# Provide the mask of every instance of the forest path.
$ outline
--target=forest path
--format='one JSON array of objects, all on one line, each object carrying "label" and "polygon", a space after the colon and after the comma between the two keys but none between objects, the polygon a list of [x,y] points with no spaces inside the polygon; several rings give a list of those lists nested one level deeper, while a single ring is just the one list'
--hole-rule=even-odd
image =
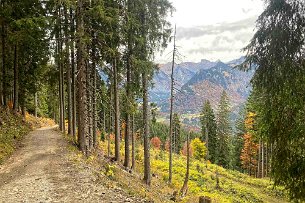
[{"label": "forest path", "polygon": [[32,132],[23,140],[21,148],[17,150],[15,154],[0,167],[0,202],[6,203],[13,202],[84,202],[92,203],[97,202],[113,203],[120,202],[143,202],[145,201],[130,196],[122,190],[118,189],[107,188],[96,176],[90,168],[85,165],[76,166],[68,157],[70,152],[67,149],[68,143],[59,132],[57,132],[55,127],[40,128]]}]

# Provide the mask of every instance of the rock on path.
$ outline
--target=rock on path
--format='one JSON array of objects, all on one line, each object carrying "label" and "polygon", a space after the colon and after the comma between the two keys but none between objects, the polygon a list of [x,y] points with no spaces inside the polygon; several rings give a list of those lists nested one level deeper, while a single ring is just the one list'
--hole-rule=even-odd
[{"label": "rock on path", "polygon": [[144,202],[143,200],[130,196],[122,190],[110,189],[104,186],[102,182],[97,179],[87,166],[80,167],[76,167],[68,158],[67,144],[60,133],[55,130],[55,127],[43,128],[34,131],[29,134],[22,143],[23,145],[4,165],[0,165],[0,203],[33,202],[83,202],[93,203],[96,202],[108,203],[125,202]]}]

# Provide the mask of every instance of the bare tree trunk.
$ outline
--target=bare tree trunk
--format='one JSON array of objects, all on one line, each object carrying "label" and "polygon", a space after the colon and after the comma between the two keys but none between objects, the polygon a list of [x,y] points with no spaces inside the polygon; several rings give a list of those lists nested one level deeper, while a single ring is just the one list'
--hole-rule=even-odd
[{"label": "bare tree trunk", "polygon": [[[7,104],[7,95],[6,79],[7,81],[6,74],[6,44],[5,27],[4,21],[2,21],[2,31],[1,35],[2,41],[2,102],[3,106],[6,106]],[[4,9],[4,1],[2,1],[2,6]]]},{"label": "bare tree trunk", "polygon": [[268,176],[269,172],[269,165],[268,167],[269,161],[268,162],[269,156],[268,145],[268,141],[266,144],[266,165],[265,169],[266,167],[266,171],[265,175]]},{"label": "bare tree trunk", "polygon": [[126,113],[126,126],[125,131],[126,129],[125,136],[125,153],[124,166],[127,168],[129,168],[130,152],[130,142],[129,144],[130,135],[131,119],[130,112],[132,108],[131,107],[131,102],[133,101],[129,101],[132,99],[131,90],[131,69],[130,58],[129,60],[130,55],[129,54],[127,61],[127,78],[126,95],[127,99],[126,100],[126,108],[127,106]]},{"label": "bare tree trunk", "polygon": [[60,60],[61,60],[60,58],[58,63],[59,67],[59,98],[60,114],[60,129],[63,133],[65,130],[64,131],[65,127],[64,118],[63,107],[64,109],[63,105],[62,88],[63,84],[62,77],[62,66]]},{"label": "bare tree trunk", "polygon": [[113,93],[112,95],[113,91],[113,82],[112,84],[113,80],[111,76],[110,77],[110,82],[111,80],[109,87],[110,100],[109,101],[109,111],[108,126],[109,130],[108,135],[108,156],[109,158],[111,154],[110,141],[110,134],[114,133],[113,132],[113,113],[112,109],[113,97]]},{"label": "bare tree trunk", "polygon": [[169,141],[169,183],[172,183],[172,144],[173,126],[173,106],[174,94],[173,96],[174,90],[174,78],[173,74],[175,62],[175,56],[176,46],[175,42],[176,32],[176,27],[175,25],[174,42],[173,58],[172,60],[171,77],[171,88],[170,105],[170,124]]},{"label": "bare tree trunk", "polygon": [[[93,133],[92,128],[93,130],[92,107],[92,68],[89,63],[89,59],[87,59],[86,62],[86,82],[87,100],[87,108],[88,114],[87,112],[88,126],[89,146],[89,152],[93,147]],[[88,50],[89,52],[89,48],[88,46]]]},{"label": "bare tree trunk", "polygon": [[[103,110],[103,130],[105,134],[106,132],[106,109],[104,105]],[[105,139],[106,139],[106,138],[105,137]]]},{"label": "bare tree trunk", "polygon": [[119,95],[118,90],[119,92],[118,85],[118,70],[116,58],[115,57],[113,64],[114,83],[114,96],[115,120],[115,160],[119,162],[120,160],[120,116],[119,99]]},{"label": "bare tree trunk", "polygon": [[187,194],[188,188],[189,173],[190,163],[190,157],[189,150],[190,152],[189,139],[189,135],[187,132],[187,162],[186,173],[184,183],[180,191],[182,197],[183,197]]},{"label": "bare tree trunk", "polygon": [[77,76],[78,84],[78,119],[78,141],[80,150],[87,155],[89,154],[88,131],[87,121],[88,117],[87,110],[87,106],[86,101],[87,103],[86,81],[86,73],[85,54],[84,33],[83,10],[83,0],[79,0],[78,3],[77,27],[77,31],[79,38],[77,42],[77,55],[78,77]]},{"label": "bare tree trunk", "polygon": [[57,38],[58,42],[58,52],[57,50],[58,57],[57,64],[58,62],[59,72],[59,92],[60,110],[60,130],[65,133],[65,118],[64,107],[65,109],[64,100],[64,91],[63,66],[63,62],[62,57],[63,59],[62,52],[62,38],[61,15],[61,8],[59,5],[58,10],[57,22],[58,30]]},{"label": "bare tree trunk", "polygon": [[76,75],[75,64],[75,60],[74,41],[75,40],[74,35],[75,31],[74,24],[75,21],[73,15],[73,11],[74,10],[70,9],[71,28],[70,30],[71,34],[71,68],[72,74],[71,79],[72,79],[71,83],[72,99],[71,106],[72,104],[72,133],[75,140],[76,140],[76,88],[75,79]]},{"label": "bare tree trunk", "polygon": [[93,143],[93,147],[96,148],[97,144],[97,119],[96,102],[97,104],[96,96],[97,90],[96,92],[97,84],[96,79],[97,81],[96,63],[97,59],[96,54],[96,48],[95,46],[96,42],[95,35],[93,32],[92,37],[93,37],[92,44],[92,77],[93,81],[92,94],[92,122],[93,124],[92,129]]},{"label": "bare tree trunk", "polygon": [[143,125],[144,147],[144,180],[147,185],[150,185],[151,181],[150,170],[150,155],[149,136],[149,115],[148,96],[148,88],[147,75],[144,71],[142,74],[142,78],[143,96]]},{"label": "bare tree trunk", "polygon": [[18,61],[17,44],[15,44],[14,55],[14,96],[13,109],[16,113],[18,110],[19,102],[18,102],[19,86],[19,81],[18,83],[19,78]]},{"label": "bare tree trunk", "polygon": [[249,160],[249,176],[251,176],[251,171],[252,159],[252,155],[251,151],[252,145],[250,140],[250,148],[249,146],[250,150],[249,155],[250,153]]},{"label": "bare tree trunk", "polygon": [[131,127],[131,134],[132,138],[131,136],[132,142],[132,164],[131,169],[134,170],[135,170],[135,138],[134,123],[134,114],[132,114]]},{"label": "bare tree trunk", "polygon": [[263,141],[262,143],[262,176],[261,177],[263,178],[265,174],[264,169],[264,155],[265,157],[264,151],[264,147],[265,145]]},{"label": "bare tree trunk", "polygon": [[93,119],[93,147],[96,148],[98,143],[97,132],[97,113],[96,102],[97,104],[96,93],[97,84],[96,82],[97,78],[96,75],[97,77],[96,73],[97,75],[95,68],[93,74],[93,111],[92,109],[93,113],[93,117],[92,115]]},{"label": "bare tree trunk", "polygon": [[257,177],[261,177],[260,174],[261,170],[260,166],[261,162],[261,152],[262,142],[260,137],[259,142],[259,147],[258,158],[259,156],[258,164]]},{"label": "bare tree trunk", "polygon": [[272,166],[273,158],[273,146],[274,145],[270,144],[270,148],[269,159],[269,174],[272,170]]},{"label": "bare tree trunk", "polygon": [[62,119],[63,121],[62,110],[62,103],[61,98],[62,100],[61,93],[61,78],[60,61],[60,52],[59,31],[60,33],[59,28],[60,21],[59,18],[59,12],[57,8],[56,15],[57,20],[56,18],[55,32],[56,42],[55,57],[56,67],[57,65],[59,75],[58,80],[58,98],[59,104],[58,102],[59,120],[59,128],[61,132],[63,128],[62,123],[63,125]]},{"label": "bare tree trunk", "polygon": [[[60,39],[60,52],[59,50],[60,56],[60,70],[61,90],[61,103],[62,109],[61,107],[62,113],[62,119],[63,117],[62,124],[62,132],[65,133],[65,92],[64,88],[65,84],[64,77],[64,62],[63,57],[64,59],[63,52],[63,46],[62,37],[63,39],[62,31],[62,27],[60,24],[60,31],[59,35]],[[60,22],[61,24],[61,8],[59,11],[59,16]]]},{"label": "bare tree trunk", "polygon": [[35,118],[37,118],[38,104],[38,97],[37,92],[35,92],[34,99],[35,113],[34,111]]},{"label": "bare tree trunk", "polygon": [[67,73],[66,77],[67,81],[67,97],[68,101],[67,105],[68,115],[68,134],[73,134],[72,123],[72,102],[71,83],[71,67],[69,61],[69,39],[68,27],[69,23],[68,16],[67,8],[64,8],[65,26],[65,65],[67,69]]}]

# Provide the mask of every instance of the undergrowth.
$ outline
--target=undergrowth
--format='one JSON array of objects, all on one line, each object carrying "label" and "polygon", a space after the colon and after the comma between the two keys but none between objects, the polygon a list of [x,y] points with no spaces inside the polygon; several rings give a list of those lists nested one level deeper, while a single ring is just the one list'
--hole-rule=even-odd
[{"label": "undergrowth", "polygon": [[[211,198],[213,202],[272,202],[276,203],[287,202],[286,195],[283,188],[280,187],[274,188],[273,183],[269,178],[258,179],[239,172],[225,169],[217,165],[197,160],[192,158],[191,161],[190,172],[190,176],[188,184],[188,192],[186,196],[182,198],[178,196],[175,198],[177,202],[199,202],[199,196],[206,196]],[[156,202],[171,202],[170,199],[173,199],[173,195],[175,192],[179,192],[183,184],[186,171],[186,157],[182,155],[174,154],[173,159],[173,177],[171,186],[167,183],[168,179],[168,154],[166,151],[155,149],[151,149],[151,161],[152,185],[149,187],[145,186],[141,181],[143,174],[143,148],[140,144],[136,150],[136,170],[132,177],[125,176],[126,172],[121,172],[122,167],[117,167],[114,173],[114,177],[117,176],[116,180],[133,192]],[[100,147],[106,154],[107,144],[106,142],[101,142]],[[124,145],[122,140],[121,151],[121,156],[123,159],[124,151]],[[219,187],[216,187],[216,183],[217,177],[216,173],[218,173]],[[111,142],[111,150],[114,151],[114,144]],[[133,180],[138,177],[138,181]]]},{"label": "undergrowth", "polygon": [[[155,149],[151,149],[151,164],[152,182],[150,188],[142,182],[143,174],[143,147],[139,144],[136,150],[136,169],[132,172],[122,166],[124,156],[124,143],[122,140],[121,145],[121,159],[119,163],[113,162],[111,157],[107,157],[107,142],[100,142],[100,150],[96,151],[90,156],[86,158],[78,151],[76,147],[72,147],[74,154],[74,160],[77,164],[83,160],[85,164],[92,166],[100,178],[104,185],[113,188],[119,187],[122,188],[131,195],[140,196],[148,202],[161,202],[163,203],[170,202],[174,199],[178,202],[182,202],[197,203],[200,196],[206,196],[211,198],[213,203],[218,202],[272,202],[277,203],[288,202],[283,187],[274,188],[272,181],[268,178],[258,179],[236,171],[228,170],[216,165],[193,159],[191,160],[190,175],[188,186],[188,194],[184,197],[174,196],[181,188],[184,180],[186,169],[186,157],[180,155],[174,154],[173,158],[173,177],[172,184],[168,184],[168,153],[164,151]],[[111,156],[113,155],[114,149],[114,144],[112,141],[111,146]],[[217,175],[218,172],[219,187],[216,187]]]},{"label": "undergrowth", "polygon": [[18,113],[14,113],[10,108],[5,109],[0,106],[0,164],[2,164],[14,151],[17,147],[24,135],[28,134],[32,129],[41,127],[54,125],[54,123],[51,119],[41,118],[37,118],[27,113],[25,118]]}]

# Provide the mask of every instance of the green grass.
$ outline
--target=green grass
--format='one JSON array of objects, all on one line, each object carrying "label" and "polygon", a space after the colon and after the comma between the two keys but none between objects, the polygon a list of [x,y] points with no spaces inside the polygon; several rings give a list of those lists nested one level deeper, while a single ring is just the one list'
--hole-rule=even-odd
[{"label": "green grass", "polygon": [[[288,202],[283,188],[274,188],[272,181],[268,178],[260,179],[252,177],[237,171],[228,170],[216,165],[193,159],[191,160],[190,177],[188,184],[188,191],[187,196],[178,200],[178,202],[198,202],[199,196],[207,196],[212,198],[213,202],[273,202],[275,203]],[[160,150],[153,149],[151,152],[151,172],[157,176],[152,178],[152,186],[148,189],[138,184],[133,188],[130,183],[131,181],[123,175],[120,175],[117,179],[122,185],[125,183],[129,190],[133,190],[133,192],[152,199],[156,202],[168,202],[172,193],[181,189],[184,180],[186,169],[186,157],[180,155],[174,154],[173,163],[173,178],[171,186],[167,184],[168,176],[168,153]],[[137,167],[137,172],[141,178],[143,174],[143,149],[140,145],[136,151]],[[216,189],[216,171],[218,171],[220,184],[220,188]],[[100,147],[103,149],[107,149],[107,144],[103,142]],[[121,154],[123,158],[124,146],[122,143],[121,148]],[[113,143],[110,148],[113,150]],[[116,175],[119,173],[117,169]]]}]

